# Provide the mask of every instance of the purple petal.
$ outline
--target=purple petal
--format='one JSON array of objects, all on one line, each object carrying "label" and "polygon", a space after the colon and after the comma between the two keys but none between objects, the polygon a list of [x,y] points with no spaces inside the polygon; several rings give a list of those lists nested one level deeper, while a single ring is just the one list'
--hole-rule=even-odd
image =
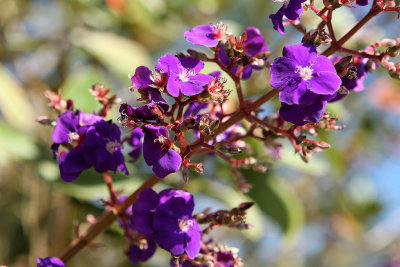
[{"label": "purple petal", "polygon": [[64,182],[71,182],[78,178],[80,174],[83,170],[87,169],[91,166],[90,165],[86,163],[82,152],[80,148],[78,147],[68,152],[62,152],[59,157],[58,164],[60,171],[60,175]]},{"label": "purple petal", "polygon": [[283,89],[289,86],[293,83],[293,79],[298,79],[298,74],[295,72],[296,70],[297,63],[293,60],[288,58],[282,57],[280,57],[275,59],[270,68],[271,78],[270,82],[271,86],[277,89]]},{"label": "purple petal", "polygon": [[336,92],[339,88],[341,84],[341,80],[337,74],[332,72],[323,71],[312,74],[312,77],[309,82],[310,86],[309,85],[309,90],[317,94],[326,95],[331,95]]},{"label": "purple petal", "polygon": [[77,132],[77,128],[79,123],[79,120],[77,116],[71,111],[66,111],[66,112],[60,115],[59,115],[52,137],[54,143],[56,143],[60,144],[69,142],[69,134],[72,132]]},{"label": "purple petal", "polygon": [[315,123],[319,122],[323,115],[326,107],[327,103],[326,101],[315,101],[314,103],[308,106],[307,115],[309,120]]},{"label": "purple petal", "polygon": [[302,3],[306,1],[307,0],[290,0],[290,1],[286,8],[285,9],[285,16],[290,20],[298,20],[301,13],[303,12]]},{"label": "purple petal", "polygon": [[37,266],[40,267],[65,267],[65,265],[59,258],[53,257],[49,257],[45,258],[37,258]]},{"label": "purple petal", "polygon": [[356,4],[362,6],[368,5],[368,0],[356,0]]},{"label": "purple petal", "polygon": [[187,254],[190,259],[194,259],[198,254],[200,252],[201,242],[201,236],[202,232],[199,226],[196,221],[193,218],[192,222],[192,226],[188,232],[187,233],[189,237],[189,239],[186,245],[186,249],[185,249]]},{"label": "purple petal", "polygon": [[279,113],[280,115],[284,120],[292,123],[299,126],[307,124],[307,122],[305,119],[307,115],[305,108],[301,105],[288,105],[282,102],[281,107]]},{"label": "purple petal", "polygon": [[289,105],[298,104],[299,104],[304,94],[306,94],[307,90],[307,83],[300,78],[296,80],[299,82],[296,84],[290,84],[290,86],[287,86],[284,90],[280,92],[279,97],[280,101]]},{"label": "purple petal", "polygon": [[201,73],[194,76],[189,77],[189,81],[187,82],[182,82],[181,85],[181,91],[184,95],[189,96],[195,95],[201,93],[212,79],[213,79],[213,77],[206,74],[201,74]]},{"label": "purple petal", "polygon": [[302,67],[310,66],[313,62],[314,63],[317,56],[317,51],[315,46],[308,44],[299,44],[297,45],[288,45],[283,48],[283,56],[287,58],[292,59],[294,62]]},{"label": "purple petal", "polygon": [[193,70],[196,74],[200,72],[204,67],[204,62],[195,58],[189,57],[180,57],[179,60],[180,61],[183,68],[188,69],[193,72]]},{"label": "purple petal", "polygon": [[136,70],[134,76],[130,78],[132,82],[136,88],[145,88],[152,84],[152,80],[150,78],[151,73],[152,73],[150,69],[145,66],[139,66]]},{"label": "purple petal", "polygon": [[183,68],[179,60],[176,56],[173,55],[168,53],[164,56],[160,58],[157,64],[155,69],[159,72],[161,71],[169,75],[172,73],[178,74],[178,75],[182,72]]},{"label": "purple petal", "polygon": [[170,149],[157,161],[159,162],[154,163],[153,167],[152,169],[156,176],[160,178],[164,178],[165,177],[171,173],[178,171],[180,167],[182,162],[182,158],[181,157],[176,151]]},{"label": "purple petal", "polygon": [[179,76],[175,74],[171,74],[168,80],[167,85],[167,90],[169,94],[175,97],[179,97],[180,91],[181,86],[182,82],[179,77]]},{"label": "purple petal", "polygon": [[246,53],[251,57],[253,57],[260,53],[264,52],[268,50],[268,48],[265,43],[265,41],[258,28],[253,27],[249,27],[245,30],[247,38],[245,42],[244,41],[245,49]]},{"label": "purple petal", "polygon": [[274,14],[272,14],[268,17],[271,19],[273,26],[273,28],[282,34],[286,33],[283,25],[283,20],[284,12],[285,10],[283,6]]},{"label": "purple petal", "polygon": [[127,250],[127,255],[130,261],[134,264],[139,264],[137,263],[146,261],[153,256],[156,250],[156,244],[155,242],[151,240],[147,240],[147,247],[146,249],[142,249],[139,247],[133,244],[131,244],[128,251]]},{"label": "purple petal", "polygon": [[228,66],[230,62],[230,60],[228,56],[225,51],[225,45],[221,45],[219,49],[219,55],[218,53],[219,59],[219,60],[223,65]]},{"label": "purple petal", "polygon": [[193,44],[203,46],[209,47],[213,47],[217,46],[219,41],[216,37],[217,32],[213,24],[210,24],[206,25],[200,25],[193,28],[189,31],[185,32],[184,36],[187,41]]}]

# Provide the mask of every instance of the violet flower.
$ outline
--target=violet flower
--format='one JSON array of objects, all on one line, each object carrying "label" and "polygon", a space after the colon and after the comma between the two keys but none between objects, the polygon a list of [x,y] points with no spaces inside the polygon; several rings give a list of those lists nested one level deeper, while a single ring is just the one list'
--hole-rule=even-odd
[{"label": "violet flower", "polygon": [[44,258],[37,258],[37,266],[40,267],[65,267],[65,265],[59,258],[53,257],[48,257]]},{"label": "violet flower", "polygon": [[174,255],[179,255],[186,252],[190,259],[194,259],[200,251],[201,239],[202,232],[196,221],[192,216],[194,205],[193,196],[189,193],[181,190],[167,189],[159,192],[159,199],[160,203],[154,214],[153,226],[156,232],[155,238],[158,245],[162,248],[170,252]]},{"label": "violet flower", "polygon": [[197,45],[209,47],[216,47],[220,41],[224,39],[227,30],[227,26],[221,23],[216,24],[218,25],[209,24],[196,26],[189,31],[185,32],[184,36],[188,42]]},{"label": "violet flower", "polygon": [[299,104],[306,105],[310,105],[316,102],[318,95],[333,95],[340,87],[341,81],[331,61],[326,56],[318,56],[315,46],[308,44],[300,44],[296,45],[288,45],[283,48],[283,57],[276,58],[272,64],[270,69],[271,75],[271,79],[270,83],[272,87],[283,90],[279,94],[280,101],[289,105]]},{"label": "violet flower", "polygon": [[99,116],[92,114],[84,113],[79,111],[75,114],[71,111],[67,111],[58,117],[56,126],[54,130],[52,138],[54,142],[52,146],[56,155],[61,144],[67,144],[71,147],[70,151],[64,151],[60,153],[58,163],[61,178],[66,182],[71,182],[78,178],[81,172],[93,166],[97,172],[103,172],[107,170],[111,170],[116,171],[118,167],[122,172],[128,174],[124,161],[120,143],[120,139],[121,131],[117,125],[107,123]]},{"label": "violet flower", "polygon": [[273,24],[273,28],[283,34],[285,33],[285,30],[283,24],[283,17],[285,16],[290,20],[298,20],[301,13],[302,13],[303,9],[301,4],[307,0],[274,0],[274,2],[283,2],[283,6],[274,14],[271,14],[269,17],[271,20]]},{"label": "violet flower", "polygon": [[87,129],[86,137],[82,143],[82,150],[84,155],[85,161],[95,168],[96,171],[101,173],[110,170],[116,172],[118,169],[128,175],[129,173],[125,164],[120,141],[121,133],[121,129],[116,124],[112,124],[105,121],[99,121]]},{"label": "violet flower", "polygon": [[158,195],[155,191],[150,188],[145,188],[139,195],[135,202],[132,206],[132,214],[131,221],[132,227],[140,233],[149,236],[154,234],[153,223],[154,213],[159,203],[159,199]]},{"label": "violet flower", "polygon": [[206,88],[208,84],[213,78],[212,76],[200,73],[204,66],[203,62],[197,59],[189,57],[184,57],[178,58],[171,54],[167,54],[160,58],[156,67],[156,71],[164,73],[168,75],[168,80],[166,88],[168,92],[171,96],[178,97],[181,93],[186,96],[190,96],[198,94],[202,92]]},{"label": "violet flower", "polygon": [[163,178],[169,174],[178,171],[182,163],[182,159],[178,152],[169,148],[171,148],[172,144],[168,137],[167,129],[165,127],[161,127],[149,125],[145,125],[143,128],[144,136],[143,149],[143,153],[144,159],[147,165],[152,166],[152,169],[155,175],[160,178]]}]

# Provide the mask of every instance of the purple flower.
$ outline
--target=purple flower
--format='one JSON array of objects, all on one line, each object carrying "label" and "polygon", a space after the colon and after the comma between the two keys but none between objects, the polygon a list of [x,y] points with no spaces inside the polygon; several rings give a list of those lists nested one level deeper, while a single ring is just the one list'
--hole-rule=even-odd
[{"label": "purple flower", "polygon": [[190,193],[180,190],[168,189],[160,192],[159,195],[159,199],[160,203],[154,214],[153,226],[156,232],[155,238],[158,245],[162,248],[170,252],[174,255],[179,255],[186,252],[189,258],[194,259],[200,251],[201,239],[202,232],[196,221],[192,216],[194,205],[193,197]]},{"label": "purple flower", "polygon": [[151,166],[154,173],[158,178],[163,178],[169,174],[178,171],[180,167],[182,162],[182,158],[180,157],[179,153],[174,150],[170,149],[172,144],[168,137],[168,133],[165,127],[161,127],[146,125],[143,128],[144,135],[143,150],[143,155],[146,163]]},{"label": "purple flower", "polygon": [[204,67],[204,63],[200,60],[189,57],[182,57],[178,59],[177,57],[171,54],[167,54],[160,58],[156,67],[156,71],[166,73],[168,76],[168,80],[166,88],[169,94],[177,98],[182,92],[183,95],[190,96],[198,94],[202,92],[206,88],[208,84],[214,77],[208,75],[199,73]]},{"label": "purple flower", "polygon": [[48,257],[44,258],[37,258],[37,266],[40,267],[65,267],[65,265],[59,258],[53,257]]},{"label": "purple flower", "polygon": [[260,30],[254,27],[249,27],[245,30],[246,36],[246,41],[245,39],[243,48],[246,53],[249,57],[254,57],[260,54],[261,53],[268,51],[268,48],[262,35],[261,34]]},{"label": "purple flower", "polygon": [[96,172],[104,172],[108,170],[111,170],[115,172],[119,169],[126,174],[130,174],[129,173],[125,165],[124,158],[120,141],[121,131],[119,127],[115,124],[104,121],[97,122],[87,130],[86,137],[82,143],[82,150],[84,155],[85,161],[95,168]]},{"label": "purple flower", "polygon": [[200,25],[193,28],[189,31],[185,32],[184,36],[188,42],[197,45],[209,47],[216,47],[218,44],[220,40],[224,39],[226,33],[227,27],[221,23],[220,23],[216,25],[211,24],[205,25]]},{"label": "purple flower", "polygon": [[299,126],[304,125],[310,121],[315,123],[319,122],[323,115],[326,107],[327,102],[334,96],[328,95],[326,96],[317,96],[313,103],[307,104],[296,104],[290,105],[283,102],[281,103],[281,107],[279,112],[281,117],[286,121],[291,122],[294,124]]},{"label": "purple flower", "polygon": [[143,262],[148,260],[148,259],[152,257],[156,250],[156,244],[155,242],[151,240],[147,240],[147,244],[143,246],[140,247],[134,244],[131,244],[128,251],[126,253],[130,261],[134,264],[138,264],[139,262]]},{"label": "purple flower", "polygon": [[273,24],[273,28],[283,34],[285,33],[285,30],[283,24],[283,17],[285,16],[290,20],[298,20],[300,15],[303,11],[302,7],[302,3],[306,1],[307,0],[277,0],[274,2],[282,2],[284,3],[282,7],[278,10],[278,12],[269,16]]},{"label": "purple flower", "polygon": [[326,56],[318,56],[315,46],[308,44],[300,44],[298,45],[289,45],[284,47],[283,52],[283,57],[276,58],[272,64],[270,69],[271,75],[271,79],[270,83],[272,87],[283,90],[279,94],[280,101],[289,105],[299,104],[306,105],[310,105],[316,102],[318,95],[334,95],[340,86],[341,82],[331,61]]},{"label": "purple flower", "polygon": [[142,149],[142,142],[141,140],[144,134],[141,128],[137,128],[133,131],[132,132],[130,138],[129,143],[132,147],[132,148],[131,152],[127,153],[132,157],[132,162],[137,160],[139,157],[141,153]]}]

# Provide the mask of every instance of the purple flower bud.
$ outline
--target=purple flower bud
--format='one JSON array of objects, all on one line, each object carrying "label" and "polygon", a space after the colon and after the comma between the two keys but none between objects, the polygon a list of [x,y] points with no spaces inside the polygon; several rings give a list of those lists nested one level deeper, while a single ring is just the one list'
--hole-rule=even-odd
[{"label": "purple flower bud", "polygon": [[59,258],[53,257],[48,257],[44,258],[37,258],[37,266],[40,267],[65,267],[65,265]]},{"label": "purple flower bud", "polygon": [[142,142],[141,140],[144,135],[142,130],[141,128],[137,128],[133,131],[132,131],[129,143],[132,147],[131,153],[130,151],[129,154],[132,158],[132,162],[137,160],[139,157],[141,153],[142,149]]}]

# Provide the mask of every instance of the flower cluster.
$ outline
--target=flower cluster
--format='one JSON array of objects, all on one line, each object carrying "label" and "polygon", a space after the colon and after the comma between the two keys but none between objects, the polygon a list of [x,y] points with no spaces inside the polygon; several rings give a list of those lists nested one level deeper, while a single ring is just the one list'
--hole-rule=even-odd
[{"label": "flower cluster", "polygon": [[66,182],[74,181],[79,176],[82,171],[92,167],[99,173],[109,170],[116,172],[117,168],[126,174],[129,174],[124,162],[124,157],[122,153],[121,140],[121,130],[117,125],[106,121],[98,115],[85,113],[78,110],[75,113],[71,111],[67,111],[59,115],[52,137],[54,143],[52,147],[55,155],[58,155],[60,145],[66,146],[69,150],[60,152],[58,162],[61,178]]}]

